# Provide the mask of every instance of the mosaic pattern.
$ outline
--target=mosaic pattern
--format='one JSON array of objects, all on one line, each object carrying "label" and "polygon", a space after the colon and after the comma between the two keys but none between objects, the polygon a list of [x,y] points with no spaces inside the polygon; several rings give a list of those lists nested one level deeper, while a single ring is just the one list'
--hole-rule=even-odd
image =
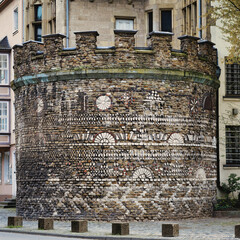
[{"label": "mosaic pattern", "polygon": [[[211,212],[211,202],[215,195],[216,166],[215,109],[209,110],[199,103],[194,105],[189,99],[205,98],[207,86],[191,84],[186,88],[186,83],[177,81],[174,86],[178,94],[172,94],[170,81],[160,79],[151,84],[146,85],[141,79],[132,79],[124,82],[124,87],[119,79],[112,79],[110,84],[107,79],[100,79],[103,87],[99,88],[95,80],[90,80],[84,85],[79,81],[68,81],[68,89],[64,82],[44,83],[21,88],[16,94],[17,136],[21,136],[18,140],[17,148],[18,176],[18,214],[31,219],[41,216],[53,216],[60,219],[78,218],[104,220],[128,220],[163,219],[210,216]],[[159,90],[164,81],[165,87],[163,92]],[[192,106],[197,106],[197,112]]]},{"label": "mosaic pattern", "polygon": [[96,101],[96,105],[99,110],[106,110],[110,108],[111,106],[111,98],[109,96],[105,95],[98,97]]},{"label": "mosaic pattern", "polygon": [[108,143],[112,144],[115,143],[115,139],[112,134],[105,132],[101,133],[99,133],[94,140],[95,143],[106,144],[110,144]]}]

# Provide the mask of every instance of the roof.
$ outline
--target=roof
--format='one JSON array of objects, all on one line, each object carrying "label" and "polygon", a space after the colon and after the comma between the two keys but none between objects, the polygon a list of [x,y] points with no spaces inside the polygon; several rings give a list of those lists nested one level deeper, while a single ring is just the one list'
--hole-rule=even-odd
[{"label": "roof", "polygon": [[0,41],[0,51],[4,50],[7,51],[5,50],[11,51],[11,48],[9,44],[7,36],[6,36],[1,40]]}]

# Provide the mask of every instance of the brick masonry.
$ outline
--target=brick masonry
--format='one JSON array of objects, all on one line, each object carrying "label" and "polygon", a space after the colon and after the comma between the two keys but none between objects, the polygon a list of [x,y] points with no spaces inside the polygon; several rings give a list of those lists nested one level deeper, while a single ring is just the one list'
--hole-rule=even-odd
[{"label": "brick masonry", "polygon": [[76,32],[76,49],[63,49],[62,41],[64,36],[58,34],[45,36],[44,43],[28,42],[21,46],[15,46],[15,79],[12,83],[16,99],[16,128],[17,190],[17,214],[25,218],[34,219],[41,217],[53,217],[57,219],[122,220],[156,220],[210,216],[212,212],[212,200],[216,194],[216,117],[215,112],[216,90],[219,84],[216,78],[216,52],[212,47],[212,43],[207,41],[199,43],[197,38],[187,36],[181,37],[181,51],[172,51],[171,46],[171,34],[156,32],[151,34],[148,48],[136,49],[134,45],[134,31],[115,31],[115,48],[99,49],[96,45],[97,32]]}]

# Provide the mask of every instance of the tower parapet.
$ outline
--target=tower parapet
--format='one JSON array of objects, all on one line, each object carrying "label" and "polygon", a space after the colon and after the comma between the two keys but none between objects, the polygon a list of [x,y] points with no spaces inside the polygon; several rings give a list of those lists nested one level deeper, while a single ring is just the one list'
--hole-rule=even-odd
[{"label": "tower parapet", "polygon": [[181,50],[177,52],[172,49],[172,33],[164,32],[154,32],[150,33],[149,44],[148,48],[136,48],[134,36],[138,31],[115,30],[115,46],[110,48],[97,48],[97,38],[98,34],[96,31],[82,32],[75,32],[76,40],[76,48],[64,49],[63,44],[64,35],[56,34],[43,36],[44,44],[39,42],[31,41],[26,42],[21,46],[17,45],[14,47],[15,53],[15,78],[19,78],[26,75],[33,75],[54,70],[62,71],[66,70],[83,69],[116,69],[120,68],[139,69],[145,68],[150,69],[175,69],[179,70],[199,72],[203,74],[211,76],[216,83],[216,62],[213,58],[213,44],[207,41],[202,41],[198,42],[199,38],[188,36],[179,37],[181,44]]}]

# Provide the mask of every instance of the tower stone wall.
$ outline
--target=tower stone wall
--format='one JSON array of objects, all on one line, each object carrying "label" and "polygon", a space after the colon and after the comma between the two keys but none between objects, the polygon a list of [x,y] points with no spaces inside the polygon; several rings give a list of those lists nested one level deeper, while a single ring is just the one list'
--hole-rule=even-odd
[{"label": "tower stone wall", "polygon": [[135,48],[134,31],[115,31],[115,46],[110,48],[97,48],[97,32],[90,32],[76,32],[76,47],[71,49],[63,49],[63,35],[58,34],[44,36],[44,43],[30,41],[14,47],[15,79],[11,84],[15,92],[16,120],[17,202],[17,214],[26,218],[33,219],[43,216],[52,216],[58,219],[72,219],[81,218],[95,220],[156,220],[210,216],[212,211],[212,201],[216,194],[216,105],[216,90],[219,85],[216,75],[216,52],[211,42],[205,41],[198,42],[198,38],[187,36],[180,37],[181,50],[173,50],[171,46],[172,35],[164,32],[152,32],[150,36],[148,48]]}]

